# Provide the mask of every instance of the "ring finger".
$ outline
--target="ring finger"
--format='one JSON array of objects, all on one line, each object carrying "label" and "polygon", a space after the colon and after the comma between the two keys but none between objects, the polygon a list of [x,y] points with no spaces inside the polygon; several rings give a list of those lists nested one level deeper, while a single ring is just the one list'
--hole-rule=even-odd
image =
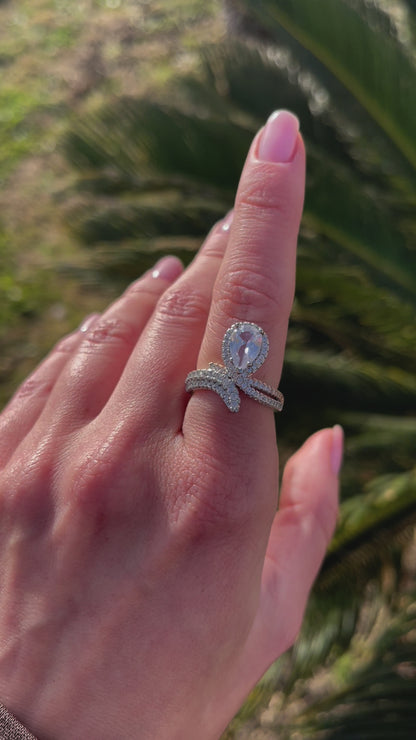
[{"label": "ring finger", "polygon": [[[253,322],[266,331],[270,342],[270,351],[265,364],[265,377],[262,368],[256,373],[256,378],[276,387],[282,367],[288,322],[294,294],[297,238],[303,203],[305,164],[304,149],[296,117],[285,110],[272,116],[254,140],[245,165],[237,193],[232,234],[214,287],[210,313],[197,364],[197,368],[206,368],[209,362],[221,362],[221,345],[226,330],[236,321]],[[220,419],[229,419],[229,413],[223,402],[214,393],[196,392],[189,402],[184,422],[184,433],[197,434],[203,417],[205,425],[217,430]],[[250,400],[242,394],[238,430],[233,428],[241,443],[251,437],[246,432],[253,427],[260,430],[255,440],[261,445],[265,444],[262,429],[269,432],[273,422],[273,414],[263,406]]]}]

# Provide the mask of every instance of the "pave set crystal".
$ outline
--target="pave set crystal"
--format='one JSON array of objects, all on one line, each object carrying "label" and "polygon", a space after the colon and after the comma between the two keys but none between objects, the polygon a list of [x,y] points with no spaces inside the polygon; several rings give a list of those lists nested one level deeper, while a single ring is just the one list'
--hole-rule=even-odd
[{"label": "pave set crystal", "polygon": [[211,362],[208,368],[194,371],[188,374],[185,386],[188,392],[200,389],[208,389],[216,392],[231,411],[237,412],[240,407],[239,387],[246,395],[276,411],[282,411],[284,399],[280,391],[250,376],[262,365],[267,356],[269,348],[269,342],[266,334],[263,329],[251,322],[236,322],[225,333],[222,344],[222,357],[225,367]]}]

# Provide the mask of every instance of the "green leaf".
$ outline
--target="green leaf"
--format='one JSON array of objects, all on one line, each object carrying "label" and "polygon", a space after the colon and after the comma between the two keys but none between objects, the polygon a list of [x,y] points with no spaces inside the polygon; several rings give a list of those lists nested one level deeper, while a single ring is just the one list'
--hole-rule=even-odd
[{"label": "green leaf", "polygon": [[404,740],[413,736],[416,713],[414,702],[416,687],[416,610],[408,597],[402,605],[402,611],[392,621],[370,644],[362,656],[357,656],[362,665],[352,670],[341,688],[336,688],[323,699],[311,703],[292,726],[291,730],[301,732],[302,737],[330,740],[350,740],[355,737],[364,740],[389,740],[394,737]]},{"label": "green leaf", "polygon": [[[284,380],[289,402],[291,397],[303,404],[308,400],[311,405],[322,406],[322,399],[329,407],[338,401],[338,407],[350,410],[357,407],[368,411],[383,408],[386,412],[401,409],[406,411],[416,407],[416,379],[413,373],[408,373],[394,366],[388,367],[363,360],[357,360],[351,357],[289,347],[285,357]],[[326,389],[323,397],[321,389]]]},{"label": "green leaf", "polygon": [[352,590],[363,586],[388,558],[397,544],[411,541],[416,520],[416,469],[399,475],[388,475],[374,480],[368,485],[365,494],[348,499],[342,504],[339,523],[322,570],[317,587],[326,591],[335,584],[348,584]]},{"label": "green leaf", "polygon": [[[414,134],[416,123],[416,102],[412,93],[414,88],[415,68],[413,60],[395,38],[384,29],[369,24],[363,16],[346,0],[321,0],[317,14],[315,4],[307,0],[238,0],[232,5],[249,13],[260,26],[267,29],[271,38],[278,43],[284,40],[282,32],[288,35],[317,60],[326,72],[326,82],[329,75],[346,89],[385,133],[409,162],[416,168],[416,144]],[[365,2],[357,4],[363,9]],[[330,93],[334,94],[333,84]]]},{"label": "green leaf", "polygon": [[251,141],[252,132],[240,125],[233,124],[226,120],[205,119],[194,113],[188,115],[171,107],[128,98],[121,99],[75,125],[73,131],[68,133],[63,142],[63,147],[67,157],[77,167],[88,172],[92,168],[108,169],[122,175],[146,177],[159,171],[176,176],[186,176],[197,182],[212,183],[224,189],[232,188],[239,176],[239,166],[242,152],[246,152]]}]

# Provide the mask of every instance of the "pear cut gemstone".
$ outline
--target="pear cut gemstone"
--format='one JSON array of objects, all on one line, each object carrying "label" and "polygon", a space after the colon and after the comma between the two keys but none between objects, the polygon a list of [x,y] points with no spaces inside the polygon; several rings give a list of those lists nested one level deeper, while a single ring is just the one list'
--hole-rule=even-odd
[{"label": "pear cut gemstone", "polygon": [[229,347],[231,359],[234,367],[240,370],[244,370],[256,360],[262,350],[263,337],[262,333],[251,324],[240,323],[231,333],[229,339]]}]

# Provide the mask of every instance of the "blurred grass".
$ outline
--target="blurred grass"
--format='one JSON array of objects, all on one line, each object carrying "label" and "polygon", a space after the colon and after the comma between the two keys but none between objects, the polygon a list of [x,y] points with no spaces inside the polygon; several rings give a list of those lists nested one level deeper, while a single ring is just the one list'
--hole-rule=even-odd
[{"label": "blurred grass", "polygon": [[[121,287],[97,274],[90,263],[90,254],[65,227],[63,213],[67,206],[66,197],[73,175],[59,149],[59,143],[69,124],[118,94],[153,97],[169,94],[169,82],[178,73],[193,69],[200,44],[220,38],[223,33],[223,20],[218,2],[214,0],[156,0],[151,2],[131,0],[21,0],[0,5],[0,406],[4,403],[18,383],[63,333],[69,331],[89,312],[102,309]],[[137,261],[137,275],[150,265],[152,256]]]}]

